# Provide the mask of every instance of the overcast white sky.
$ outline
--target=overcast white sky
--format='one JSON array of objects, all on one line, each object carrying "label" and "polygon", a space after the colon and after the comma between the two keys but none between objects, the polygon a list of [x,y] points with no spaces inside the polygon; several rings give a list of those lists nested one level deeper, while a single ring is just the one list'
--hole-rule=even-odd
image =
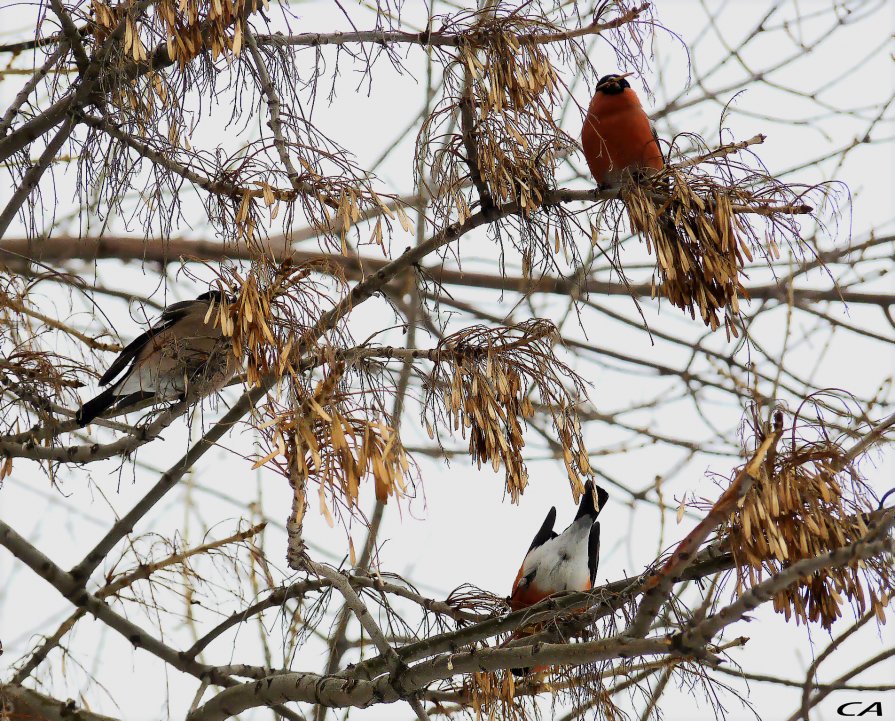
[{"label": "overcast white sky", "polygon": [[[389,505],[379,557],[382,569],[410,577],[426,592],[440,599],[465,582],[505,596],[532,536],[550,505],[558,506],[558,526],[563,527],[575,513],[563,469],[550,459],[530,461],[531,484],[517,507],[504,498],[502,476],[455,458],[449,465],[420,456],[421,495],[405,506]],[[130,508],[158,476],[142,467],[101,465],[61,478],[59,488],[51,488],[36,466],[19,463],[0,493],[1,516],[64,567],[77,562],[113,519]],[[167,671],[149,654],[132,654],[126,643],[88,618],[73,633],[67,679],[40,677],[58,696],[76,695],[84,676],[78,664],[99,675],[110,695],[95,687],[88,695],[98,710],[136,721],[182,716],[196,689],[195,679]],[[238,454],[251,449],[252,433],[233,434],[224,447],[207,455],[190,476],[190,488],[167,497],[138,531],[177,534],[195,544],[201,536],[200,517],[217,538],[232,533],[247,501],[260,498],[266,515],[285,521],[292,493],[282,478],[265,470],[254,471]],[[413,75],[399,76],[381,59],[371,95],[357,88],[357,78],[346,59],[332,106],[318,105],[315,119],[356,154],[362,168],[370,164],[421,105],[424,55],[414,48],[407,56]],[[818,108],[765,86],[725,91],[723,103],[733,98],[738,111],[725,123],[736,140],[764,132],[769,138],[758,152],[772,171],[785,169],[852,140],[862,123],[854,119],[831,118],[809,125],[751,117],[770,112],[784,120],[812,116]],[[53,628],[70,609],[54,590],[1,552],[0,563],[0,634],[4,647],[0,671],[30,646],[32,634]],[[658,551],[686,533],[686,522],[677,528],[671,515],[665,519],[663,544],[654,508],[629,507],[615,494],[602,517],[603,545],[599,582],[637,573]],[[835,177],[848,183],[854,199],[851,231],[856,235],[874,226],[890,231],[895,184],[892,144],[854,151]],[[762,610],[752,623],[730,627],[729,636],[748,635],[751,641],[732,657],[754,669],[799,680],[812,660],[808,630],[785,623],[781,617]],[[869,396],[895,365],[893,348],[839,335],[817,372],[826,384]],[[893,28],[879,22],[884,13],[850,28],[773,79],[789,85],[814,87],[818,78],[835,76],[844,61],[882,47]],[[652,396],[662,388],[660,379],[631,377],[593,363],[576,368],[592,382],[591,399],[599,410],[620,409]],[[650,447],[599,459],[600,470],[637,488],[647,487],[678,460],[669,448]],[[871,99],[887,93],[894,80],[890,53],[880,48],[838,92]],[[730,460],[700,455],[665,488],[666,499],[688,492],[712,497],[717,488],[705,472],[730,473]],[[798,690],[744,684],[731,677],[731,685],[748,698],[760,719],[785,718],[797,704]],[[667,34],[657,34],[653,67],[662,74],[664,87],[684,91],[688,78],[687,59],[679,42]],[[825,664],[824,679],[832,678],[895,639],[890,626],[880,634],[871,628],[849,640],[844,657]],[[660,21],[689,44],[704,15],[695,1],[657,2]],[[209,661],[262,662],[254,626],[209,648]],[[667,691],[663,707],[667,721],[701,721],[712,717],[705,699],[687,689]],[[348,550],[343,529],[329,529],[312,502],[304,533],[317,550],[341,558]],[[155,268],[104,263],[98,272],[114,287],[151,291],[158,282]],[[731,42],[751,27],[767,3],[742,0],[727,3],[717,21]],[[415,132],[409,133],[379,172],[384,188],[406,193]],[[187,435],[175,427],[136,457],[140,463],[164,469],[184,451]],[[721,108],[700,107],[674,115],[675,128],[659,123],[662,132],[692,130],[716,140]],[[608,336],[641,357],[653,353],[648,336],[617,326],[601,325],[584,329],[592,342]],[[334,10],[310,3],[295,5],[296,29],[328,31],[345,25]],[[705,437],[706,423],[682,406],[680,413],[633,418],[659,431],[693,428],[693,437]],[[816,719],[835,719],[837,705],[850,700],[882,700],[891,718],[895,718],[895,694],[834,694],[821,704]],[[379,301],[370,301],[351,316],[355,337],[362,340],[390,314]],[[495,248],[481,236],[464,238],[461,251],[469,267],[494,268]],[[869,480],[879,490],[894,485],[895,467],[891,453],[864,467]],[[726,400],[708,400],[710,419],[724,429],[737,427],[743,410]],[[777,37],[756,46],[743,62],[763,65],[792,48]],[[692,333],[691,321],[666,304],[661,317],[665,331]],[[395,706],[352,712],[352,717],[374,720],[410,717],[409,709]],[[284,567],[285,540],[280,528],[270,528],[265,544],[272,561]],[[110,307],[116,329],[127,340],[138,331],[123,304]],[[295,669],[320,667],[320,645],[310,642],[294,662]],[[783,317],[760,327],[760,338],[772,349],[779,347]],[[724,49],[708,40],[692,58],[703,71]],[[895,661],[862,675],[861,683],[881,683],[895,678]],[[177,234],[207,238],[199,204],[190,201],[196,221]],[[731,695],[723,701],[731,721],[756,718]],[[856,322],[885,323],[881,314],[852,307],[842,315]],[[236,608],[227,588],[227,568],[219,569],[217,599],[225,608]],[[17,23],[15,5],[0,5],[0,38]],[[556,318],[566,310],[567,302],[554,297],[538,307],[540,315]],[[742,75],[735,65],[712,77],[712,87],[725,87]],[[829,178],[830,168],[807,168],[798,177],[808,184]],[[404,420],[408,445],[426,440],[410,414]],[[592,58],[601,74],[615,69],[609,53],[599,48]],[[796,348],[810,368],[819,350],[807,342]],[[182,278],[169,297],[191,297],[195,288]],[[463,299],[495,305],[493,294],[465,291]],[[15,82],[0,83],[0,105],[18,90]],[[277,636],[279,621],[272,614],[264,619],[272,638]],[[190,493],[199,514],[184,513],[184,493]],[[626,298],[605,303],[626,313],[633,310]],[[575,99],[585,105],[589,99],[588,88],[579,82]],[[399,251],[411,241],[398,231],[392,246]],[[829,4],[817,0],[798,4],[804,12]],[[189,640],[189,629],[179,628],[169,642]],[[814,628],[809,635],[822,647],[828,635]],[[616,701],[634,713],[643,699]],[[844,219],[838,242],[847,242],[849,219]],[[653,306],[646,307],[648,322],[660,319]],[[883,277],[877,286],[892,289],[893,280]],[[613,438],[593,438],[594,445],[609,445]],[[543,457],[533,435],[531,455]],[[269,712],[258,711],[244,718],[269,718]],[[215,132],[227,143],[227,130],[219,126]],[[364,534],[357,528],[352,536],[358,545]],[[432,343],[422,333],[420,346]],[[505,310],[516,300],[507,295]]]}]

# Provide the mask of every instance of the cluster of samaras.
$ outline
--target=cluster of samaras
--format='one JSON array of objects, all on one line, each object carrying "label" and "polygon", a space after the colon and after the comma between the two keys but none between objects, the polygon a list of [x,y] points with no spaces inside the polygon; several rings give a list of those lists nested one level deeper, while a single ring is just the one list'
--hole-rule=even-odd
[{"label": "cluster of samaras", "polygon": [[[764,574],[772,575],[800,560],[818,557],[858,541],[869,533],[866,515],[872,506],[860,491],[848,491],[842,484],[848,483],[859,489],[847,470],[842,468],[842,453],[834,444],[824,442],[800,448],[780,457],[764,478],[757,479],[730,520],[728,528],[730,547],[736,558],[740,587],[753,586],[762,580]],[[869,607],[881,617],[889,595],[895,590],[895,576],[889,564],[870,561],[837,568],[824,569],[778,593],[773,600],[775,610],[789,618],[793,615],[802,622],[819,622],[827,630],[840,615],[843,595],[863,614]]]}]

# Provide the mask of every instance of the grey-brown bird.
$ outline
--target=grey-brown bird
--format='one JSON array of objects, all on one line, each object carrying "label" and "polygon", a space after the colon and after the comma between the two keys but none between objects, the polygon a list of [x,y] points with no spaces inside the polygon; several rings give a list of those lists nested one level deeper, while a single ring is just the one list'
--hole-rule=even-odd
[{"label": "grey-brown bird", "polygon": [[202,294],[195,299],[175,303],[165,308],[157,322],[125,347],[99,380],[101,386],[112,384],[97,396],[83,404],[76,414],[77,423],[83,427],[113,407],[123,408],[141,400],[183,400],[191,388],[203,396],[215,392],[224,386],[242,365],[235,355],[217,320],[217,310],[211,307],[222,303],[223,293],[213,290]]}]

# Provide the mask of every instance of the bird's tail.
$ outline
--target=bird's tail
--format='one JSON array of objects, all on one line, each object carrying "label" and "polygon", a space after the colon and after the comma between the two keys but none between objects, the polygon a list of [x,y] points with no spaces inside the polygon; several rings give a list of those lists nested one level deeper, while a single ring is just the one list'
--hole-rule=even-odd
[{"label": "bird's tail", "polygon": [[588,481],[585,486],[585,490],[576,515],[575,521],[585,516],[596,519],[608,499],[608,494],[602,487],[596,486],[596,493],[597,497],[595,502],[594,495],[594,485],[592,481]]},{"label": "bird's tail", "polygon": [[115,393],[116,387],[112,386],[82,405],[77,412],[75,417],[79,426],[83,427],[87,425],[117,402],[118,397]]}]

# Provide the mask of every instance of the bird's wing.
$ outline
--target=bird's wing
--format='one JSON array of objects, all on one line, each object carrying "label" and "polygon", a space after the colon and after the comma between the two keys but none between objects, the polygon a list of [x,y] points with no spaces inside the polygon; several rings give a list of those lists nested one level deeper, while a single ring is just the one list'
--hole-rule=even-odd
[{"label": "bird's wing", "polygon": [[[99,379],[99,385],[103,386],[108,384],[126,368],[149,342],[153,338],[158,334],[171,326],[186,315],[197,306],[197,300],[189,300],[175,303],[165,308],[158,321],[147,330],[128,344]],[[201,306],[206,306],[207,302],[202,302]]]},{"label": "bird's wing", "polygon": [[542,545],[546,542],[557,536],[557,534],[553,529],[556,517],[556,507],[551,507],[542,525],[535,536],[528,550],[528,554],[534,549]]},{"label": "bird's wing", "polygon": [[99,385],[103,386],[108,384],[126,368],[146,345],[150,340],[160,329],[153,327],[143,333],[132,341],[124,348],[99,380]]},{"label": "bird's wing", "polygon": [[598,486],[596,487],[598,499],[597,513],[599,514],[602,510],[608,500],[609,495],[607,491],[601,487]]},{"label": "bird's wing", "polygon": [[650,120],[650,128],[657,147],[662,158],[663,163],[667,165],[670,161],[670,157],[666,159],[665,153],[663,152],[661,143],[655,123]]},{"label": "bird's wing", "polygon": [[595,583],[599,561],[600,535],[600,523],[595,521],[590,530],[588,540],[588,564],[591,586]]}]

